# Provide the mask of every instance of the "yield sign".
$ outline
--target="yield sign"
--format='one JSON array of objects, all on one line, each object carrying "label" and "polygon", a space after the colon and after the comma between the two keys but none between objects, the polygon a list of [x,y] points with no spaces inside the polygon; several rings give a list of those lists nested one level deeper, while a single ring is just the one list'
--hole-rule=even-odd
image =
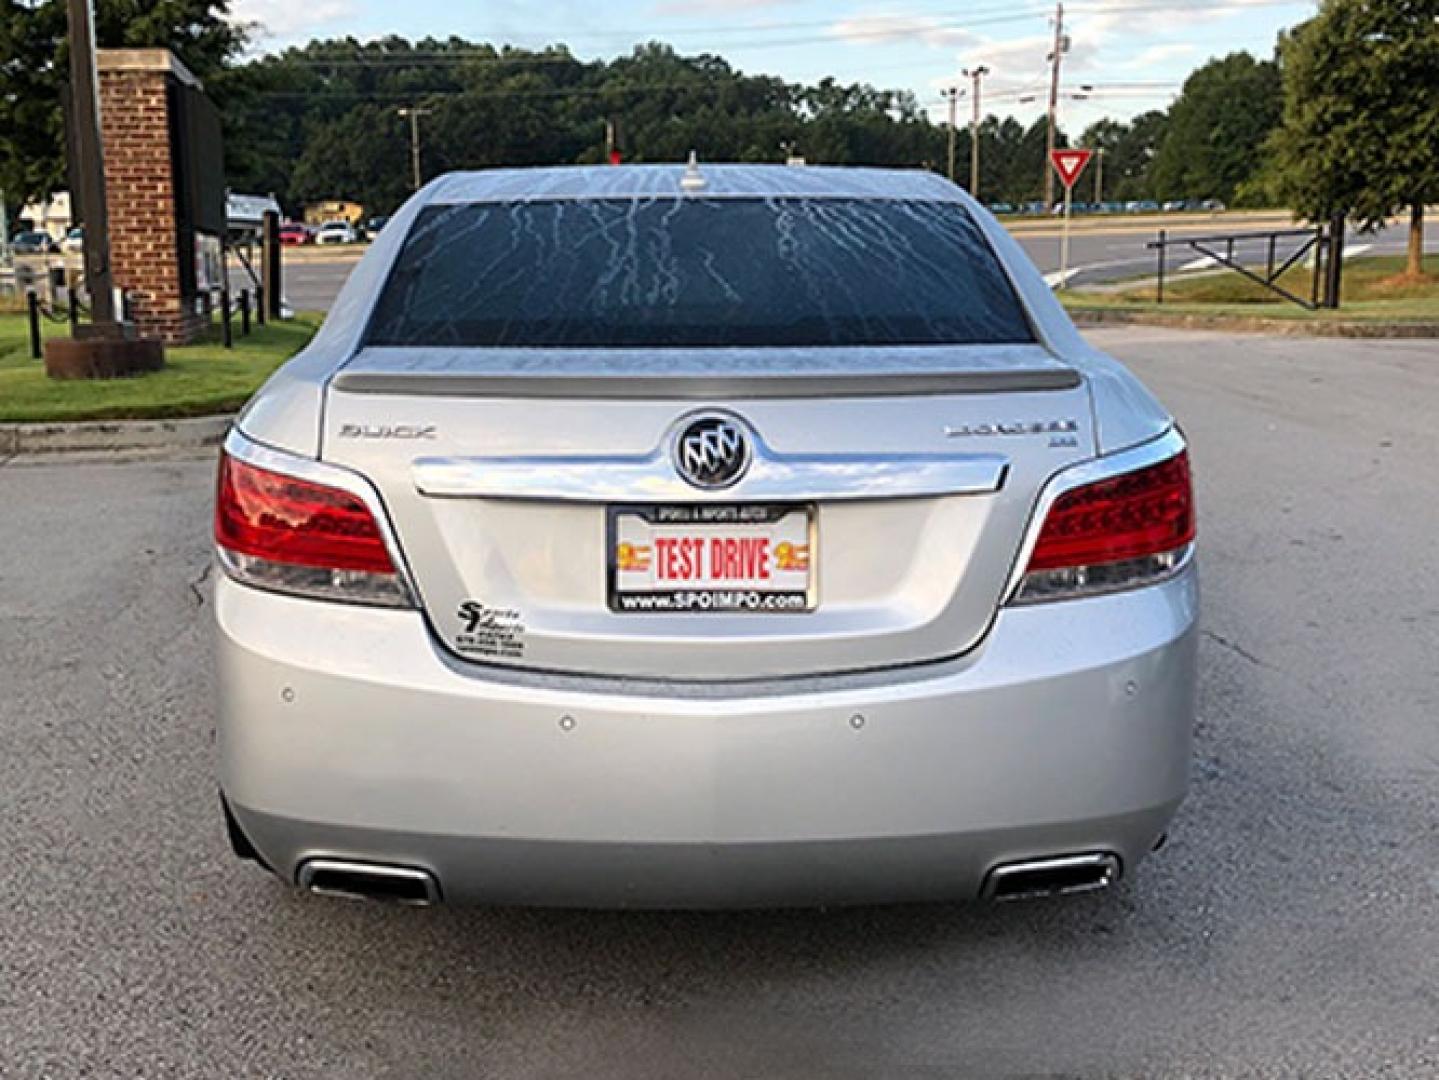
[{"label": "yield sign", "polygon": [[1051,163],[1066,189],[1072,188],[1092,157],[1092,151],[1084,149],[1060,149],[1051,152]]}]

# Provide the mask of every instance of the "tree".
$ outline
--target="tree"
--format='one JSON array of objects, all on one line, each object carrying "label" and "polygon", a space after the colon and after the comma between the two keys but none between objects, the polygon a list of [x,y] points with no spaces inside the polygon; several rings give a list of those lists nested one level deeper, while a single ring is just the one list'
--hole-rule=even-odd
[{"label": "tree", "polygon": [[1274,62],[1257,60],[1244,51],[1208,62],[1190,75],[1169,113],[1167,128],[1153,165],[1154,194],[1159,198],[1217,198],[1231,203],[1250,190],[1245,186],[1260,171],[1265,142],[1280,120],[1282,95],[1280,70]]},{"label": "tree", "polygon": [[58,105],[60,87],[63,83],[56,40],[57,24],[63,33],[63,10],[56,24],[57,5],[30,6],[17,0],[0,0],[0,187],[13,211],[55,187],[62,170],[57,149],[64,146],[63,124]]},{"label": "tree", "polygon": [[[64,0],[0,0],[0,189],[17,205],[63,186],[65,170],[61,92],[68,80],[67,20]],[[244,45],[245,31],[229,19],[229,0],[96,0],[96,42],[99,47],[168,47],[203,81],[217,74]]]},{"label": "tree", "polygon": [[394,115],[399,105],[419,105],[429,110],[422,132],[426,175],[448,170],[535,164],[603,162],[607,121],[615,123],[628,161],[683,162],[692,148],[706,161],[782,162],[789,147],[815,162],[943,167],[945,132],[928,121],[913,95],[828,79],[808,87],[739,72],[718,55],[683,56],[662,43],[648,43],[610,62],[581,62],[560,46],[536,52],[457,40],[410,42],[395,38],[365,44],[349,39],[319,42],[253,61],[228,74],[227,154],[231,184],[239,189],[276,193],[291,210],[310,200],[344,196],[384,213],[409,193],[408,132]]},{"label": "tree", "polygon": [[1315,221],[1351,214],[1365,230],[1381,228],[1394,213],[1407,208],[1410,216],[1405,276],[1423,276],[1424,203],[1439,201],[1439,13],[1433,0],[1326,0],[1317,17],[1295,28],[1280,45],[1284,69],[1283,124],[1270,143],[1275,158],[1271,184],[1296,211]]},{"label": "tree", "polygon": [[1152,110],[1136,117],[1128,124],[1111,119],[1098,121],[1085,130],[1079,145],[1104,152],[1104,194],[1113,200],[1124,201],[1152,198],[1154,193],[1153,166],[1168,127],[1168,112]]}]

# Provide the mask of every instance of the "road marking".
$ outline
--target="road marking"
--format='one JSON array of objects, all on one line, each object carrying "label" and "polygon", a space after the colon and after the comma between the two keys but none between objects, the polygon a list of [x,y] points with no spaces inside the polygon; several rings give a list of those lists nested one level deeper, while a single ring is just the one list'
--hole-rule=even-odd
[{"label": "road marking", "polygon": [[1178,268],[1178,272],[1189,272],[1197,270],[1209,268],[1218,264],[1217,260],[1211,256],[1207,256],[1192,261],[1183,265]]},{"label": "road marking", "polygon": [[[1343,258],[1347,260],[1371,251],[1375,245],[1371,244],[1357,244],[1359,245],[1346,246],[1343,253]],[[1305,260],[1303,264],[1305,268],[1311,268],[1314,266],[1315,256],[1311,253]]]},{"label": "road marking", "polygon": [[1065,272],[1054,271],[1044,275],[1045,282],[1053,289],[1061,286],[1089,267],[1068,268]]}]

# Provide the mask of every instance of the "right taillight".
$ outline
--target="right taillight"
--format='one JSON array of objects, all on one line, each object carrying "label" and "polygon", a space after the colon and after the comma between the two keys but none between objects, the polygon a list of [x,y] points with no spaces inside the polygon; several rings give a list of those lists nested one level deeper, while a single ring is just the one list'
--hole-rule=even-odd
[{"label": "right taillight", "polygon": [[1172,575],[1185,561],[1195,536],[1195,516],[1188,453],[1183,451],[1165,461],[1066,491],[1050,506],[1015,600],[1020,602],[1067,598],[1142,586]]},{"label": "right taillight", "polygon": [[215,509],[215,539],[221,563],[230,577],[257,588],[323,599],[387,606],[412,606],[412,596],[396,566],[374,509],[353,491],[261,467],[222,452]]}]

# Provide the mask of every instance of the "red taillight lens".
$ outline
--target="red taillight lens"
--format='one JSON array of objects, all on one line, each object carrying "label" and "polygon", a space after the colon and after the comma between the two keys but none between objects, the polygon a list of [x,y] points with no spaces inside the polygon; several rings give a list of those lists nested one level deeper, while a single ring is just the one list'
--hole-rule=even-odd
[{"label": "red taillight lens", "polygon": [[290,566],[393,575],[396,570],[375,517],[361,499],[346,491],[262,469],[224,454],[221,459],[215,519],[216,544],[231,554]]},{"label": "red taillight lens", "polygon": [[1175,551],[1194,541],[1195,517],[1187,451],[1152,466],[1075,489],[1060,496],[1051,507],[1028,566],[1028,573],[1075,567],[1091,567]]}]

